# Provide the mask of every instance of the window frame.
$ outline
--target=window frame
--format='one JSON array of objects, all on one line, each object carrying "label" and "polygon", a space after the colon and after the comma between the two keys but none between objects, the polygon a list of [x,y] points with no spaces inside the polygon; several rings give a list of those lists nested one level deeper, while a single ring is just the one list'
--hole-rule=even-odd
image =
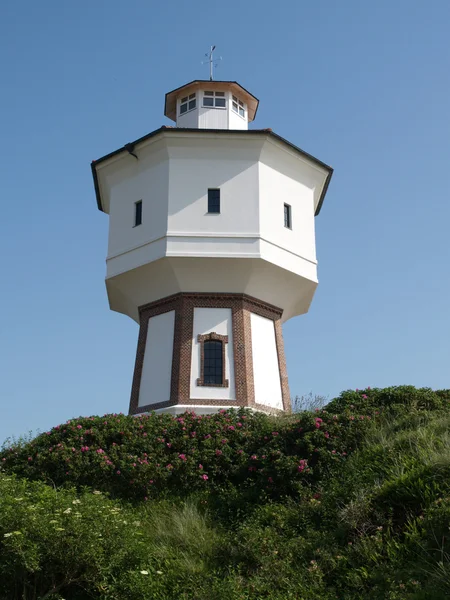
[{"label": "window frame", "polygon": [[[143,209],[143,203],[142,199],[137,201],[134,204],[134,222],[133,227],[137,227],[141,225],[142,225],[143,219],[142,221]],[[138,214],[139,216],[139,223],[138,220]]]},{"label": "window frame", "polygon": [[[229,387],[229,380],[225,378],[226,376],[226,345],[228,342],[228,336],[217,334],[215,331],[208,334],[200,334],[196,337],[199,344],[200,358],[200,376],[197,380],[197,386],[202,387],[227,388]],[[217,341],[222,343],[222,379],[221,383],[205,383],[205,378],[204,374],[205,368],[205,342],[209,341]]]},{"label": "window frame", "polygon": [[[202,103],[202,107],[211,109],[215,108],[223,110],[227,108],[227,98],[225,92],[222,91],[208,90],[203,91]],[[221,106],[216,104],[216,100],[223,100],[224,104]],[[211,105],[205,104],[205,99],[209,99],[213,101]]]},{"label": "window frame", "polygon": [[[197,109],[197,94],[198,93],[194,92],[180,99],[179,114],[179,116],[182,116],[193,110]],[[185,105],[186,109],[184,111],[182,110]],[[189,106],[193,103],[195,104],[191,107]]]},{"label": "window frame", "polygon": [[290,204],[284,203],[284,227],[290,230],[292,230],[292,207]]},{"label": "window frame", "polygon": [[[231,106],[233,112],[239,116],[244,119],[246,118],[246,107],[244,102],[240,100],[237,96],[232,95]],[[241,109],[242,111],[243,114],[241,114]]]},{"label": "window frame", "polygon": [[[208,188],[207,199],[207,214],[221,214],[221,197],[220,188]],[[209,194],[213,192],[218,192],[218,210],[210,210],[211,206],[212,206],[213,198],[211,198]]]}]

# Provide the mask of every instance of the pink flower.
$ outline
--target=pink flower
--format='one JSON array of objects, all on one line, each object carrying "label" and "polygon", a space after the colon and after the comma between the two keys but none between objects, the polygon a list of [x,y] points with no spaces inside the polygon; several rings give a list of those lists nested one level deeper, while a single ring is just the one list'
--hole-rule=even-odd
[{"label": "pink flower", "polygon": [[235,427],[233,426],[228,426],[228,430],[233,431],[235,430]]},{"label": "pink flower", "polygon": [[331,437],[330,436],[329,432],[324,432],[325,437],[327,438]]},{"label": "pink flower", "polygon": [[28,461],[32,461],[32,457],[28,457]]},{"label": "pink flower", "polygon": [[81,425],[77,425],[77,429],[81,429],[83,427]]},{"label": "pink flower", "polygon": [[116,471],[117,475],[120,475],[122,473],[120,472],[122,471],[118,470]]},{"label": "pink flower", "polygon": [[170,443],[168,443],[166,444],[168,448],[171,448],[172,444]]},{"label": "pink flower", "polygon": [[252,455],[251,458],[251,460],[257,460],[257,456],[256,455]]},{"label": "pink flower", "polygon": [[185,454],[179,454],[178,456],[182,461],[186,461],[186,458]]},{"label": "pink flower", "polygon": [[242,423],[239,422],[235,425],[240,428],[241,426],[242,428]]},{"label": "pink flower", "polygon": [[272,477],[269,477],[268,480],[268,482],[272,484],[273,482],[273,481]]},{"label": "pink flower", "polygon": [[199,470],[203,470],[203,465],[201,464],[198,465]]},{"label": "pink flower", "polygon": [[363,399],[367,399],[369,397],[367,395],[363,394],[362,397]]},{"label": "pink flower", "polygon": [[191,434],[190,434],[192,438],[196,437],[196,432],[194,431],[195,432],[191,432]]},{"label": "pink flower", "polygon": [[253,471],[257,471],[256,467],[252,466],[250,467],[249,467],[248,471],[253,472]]},{"label": "pink flower", "polygon": [[166,465],[166,468],[169,470],[173,469],[173,468],[172,464],[168,463],[170,464]]},{"label": "pink flower", "polygon": [[215,451],[216,456],[217,455],[218,456],[222,455],[222,451],[218,449]]},{"label": "pink flower", "polygon": [[204,437],[204,439],[208,439],[212,437],[211,436],[210,434],[206,434]]},{"label": "pink flower", "polygon": [[226,439],[222,439],[221,442],[223,444],[225,444],[229,441]]},{"label": "pink flower", "polygon": [[332,450],[332,454],[336,454],[336,450]]},{"label": "pink flower", "polygon": [[209,479],[208,476],[209,475],[204,474],[200,476],[202,477],[201,478],[205,481]]},{"label": "pink flower", "polygon": [[242,454],[243,452],[242,448],[241,450],[240,448],[237,452],[239,453],[237,454]]},{"label": "pink flower", "polygon": [[280,434],[277,432],[272,432],[273,437],[274,436],[278,436]]},{"label": "pink flower", "polygon": [[302,472],[307,466],[307,461],[306,459],[302,459],[299,461],[298,470],[300,472]]}]

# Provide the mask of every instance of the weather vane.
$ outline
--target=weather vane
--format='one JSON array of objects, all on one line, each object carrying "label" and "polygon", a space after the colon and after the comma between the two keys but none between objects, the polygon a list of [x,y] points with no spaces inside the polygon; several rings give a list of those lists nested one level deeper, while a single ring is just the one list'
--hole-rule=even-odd
[{"label": "weather vane", "polygon": [[213,79],[213,68],[218,66],[218,62],[222,60],[222,56],[217,59],[213,59],[213,53],[216,47],[215,45],[210,47],[210,49],[209,53],[205,53],[205,57],[209,59],[205,61],[202,61],[201,65],[209,63],[210,67],[210,81],[214,80]]}]

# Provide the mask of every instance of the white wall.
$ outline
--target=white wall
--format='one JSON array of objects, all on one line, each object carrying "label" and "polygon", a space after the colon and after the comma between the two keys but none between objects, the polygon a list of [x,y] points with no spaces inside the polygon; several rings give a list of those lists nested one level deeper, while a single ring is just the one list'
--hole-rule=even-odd
[{"label": "white wall", "polygon": [[149,319],[147,336],[141,381],[140,386],[139,401],[138,405],[142,406],[170,400],[174,334],[175,310],[155,316]]},{"label": "white wall", "polygon": [[[195,308],[194,313],[193,336],[191,370],[191,382],[190,395],[191,399],[235,399],[234,355],[233,350],[232,323],[232,313],[231,309],[225,308]],[[225,347],[226,351],[226,377],[229,381],[229,387],[225,388],[197,386],[197,380],[200,376],[200,345],[197,340],[198,334],[206,334],[212,332],[228,336],[228,342]]]},{"label": "white wall", "polygon": [[[183,159],[175,158],[170,159],[169,233],[191,232],[226,233],[254,233],[258,232],[259,216],[258,164],[252,160],[234,159],[232,154],[218,153],[217,158],[200,157],[194,148],[191,154]],[[207,214],[207,192],[208,188],[220,188],[221,202],[221,214]]]},{"label": "white wall", "polygon": [[[261,217],[260,224],[262,237],[274,244],[312,261],[316,261],[315,238],[314,205],[313,190],[309,188],[297,180],[261,162],[259,166],[260,212]],[[291,205],[291,212],[292,230],[284,227],[284,203]]]},{"label": "white wall", "polygon": [[[149,241],[164,236],[167,230],[168,192],[169,178],[169,160],[158,161],[154,164],[147,158],[141,158],[138,162],[133,158],[128,160],[129,165],[128,170],[129,174],[116,183],[112,185],[110,199],[110,221],[108,247],[108,257],[124,252]],[[135,208],[135,202],[142,199],[142,224],[134,228]],[[130,164],[130,160],[136,161]]]},{"label": "white wall", "polygon": [[258,404],[262,404],[279,409],[283,409],[281,384],[276,343],[274,322],[270,319],[251,313],[251,326],[252,348],[255,401]]}]

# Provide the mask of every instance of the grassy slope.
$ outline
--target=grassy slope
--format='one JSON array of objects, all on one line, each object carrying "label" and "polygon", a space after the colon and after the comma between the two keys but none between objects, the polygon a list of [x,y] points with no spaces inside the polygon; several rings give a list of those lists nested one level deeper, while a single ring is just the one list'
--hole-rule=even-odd
[{"label": "grassy slope", "polygon": [[450,433],[449,392],[401,387],[345,392],[321,411],[277,418],[232,411],[211,417],[185,416],[176,420],[168,415],[133,418],[120,415],[76,419],[27,442],[13,444],[0,455],[0,586],[5,598],[78,598],[235,599],[388,599],[438,600],[450,597]]}]

